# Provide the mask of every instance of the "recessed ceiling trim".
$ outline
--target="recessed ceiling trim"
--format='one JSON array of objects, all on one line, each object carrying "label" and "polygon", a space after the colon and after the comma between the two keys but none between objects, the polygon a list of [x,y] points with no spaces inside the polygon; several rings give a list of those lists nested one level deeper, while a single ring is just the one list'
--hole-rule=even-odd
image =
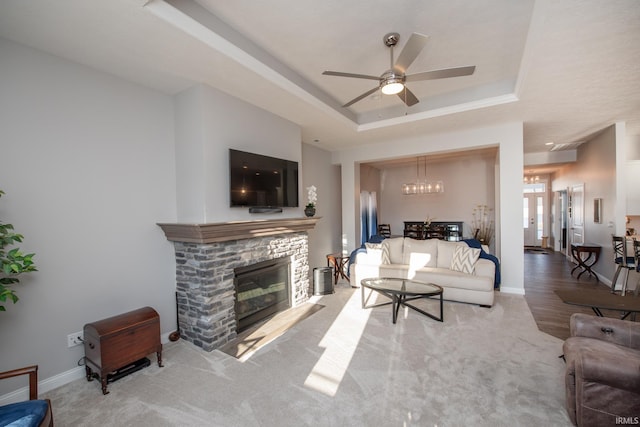
[{"label": "recessed ceiling trim", "polygon": [[[179,8],[175,5],[163,0],[150,0],[144,7],[156,16],[161,19],[219,52],[259,75],[272,83],[316,107],[334,118],[355,129],[357,125],[355,116],[351,111],[344,109],[335,101],[333,106],[330,97],[311,93],[284,75],[279,71],[274,69],[220,35],[211,28],[191,16],[195,13],[191,8],[203,9],[196,12],[207,13],[209,18],[217,19],[194,2],[178,2],[185,10]],[[270,62],[280,64],[275,58],[271,58]],[[303,80],[298,75],[297,80]]]},{"label": "recessed ceiling trim", "polygon": [[[161,19],[209,46],[274,84],[335,118],[358,132],[383,128],[472,110],[485,108],[518,101],[516,94],[508,94],[426,111],[418,112],[362,124],[357,120],[355,114],[348,110],[340,107],[339,103],[328,101],[325,96],[319,97],[317,93],[312,93],[292,80],[301,80],[300,76],[294,79],[271,66],[227,39],[205,23],[206,19],[199,20],[193,15],[206,14],[207,19],[218,21],[216,26],[227,26],[198,4],[192,1],[178,2],[174,0],[150,0],[144,7]],[[274,58],[269,57],[267,62],[280,64],[279,67],[285,67]],[[234,31],[230,28],[225,28],[221,33]],[[269,55],[262,52],[259,56]],[[261,49],[257,46],[251,46],[255,49]],[[289,74],[294,72],[289,69]]]},{"label": "recessed ceiling trim", "polygon": [[358,125],[357,130],[359,132],[383,128],[391,126],[448,115],[510,103],[518,101],[518,97],[514,94],[508,94],[455,105],[421,112],[377,121]]}]

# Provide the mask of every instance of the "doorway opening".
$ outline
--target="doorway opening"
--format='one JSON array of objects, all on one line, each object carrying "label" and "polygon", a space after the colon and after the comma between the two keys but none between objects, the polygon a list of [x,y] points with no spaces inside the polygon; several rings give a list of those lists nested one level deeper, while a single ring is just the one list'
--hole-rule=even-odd
[{"label": "doorway opening", "polygon": [[546,182],[535,182],[531,183],[525,183],[523,187],[523,217],[524,247],[546,247],[548,238],[545,234],[547,205],[546,201],[547,195],[546,187]]}]

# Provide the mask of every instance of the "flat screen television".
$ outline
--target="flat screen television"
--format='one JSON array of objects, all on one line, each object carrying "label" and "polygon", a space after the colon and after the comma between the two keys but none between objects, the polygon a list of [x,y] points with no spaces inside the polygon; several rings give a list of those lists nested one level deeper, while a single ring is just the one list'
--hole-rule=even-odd
[{"label": "flat screen television", "polygon": [[263,207],[267,208],[298,207],[298,162],[230,149],[229,154],[230,176],[230,207]]}]

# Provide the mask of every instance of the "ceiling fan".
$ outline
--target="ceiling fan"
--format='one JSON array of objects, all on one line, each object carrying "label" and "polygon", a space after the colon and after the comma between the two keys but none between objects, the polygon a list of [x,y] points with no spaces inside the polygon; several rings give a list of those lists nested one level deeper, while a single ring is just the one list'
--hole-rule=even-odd
[{"label": "ceiling fan", "polygon": [[342,107],[348,107],[374,93],[379,89],[385,94],[390,95],[397,94],[408,107],[420,102],[417,98],[406,86],[407,82],[438,79],[470,75],[474,73],[476,66],[468,66],[435,70],[412,74],[405,74],[408,68],[420,53],[428,40],[428,36],[417,33],[412,34],[394,64],[393,48],[398,42],[400,38],[399,33],[387,33],[383,38],[384,44],[390,48],[390,69],[378,76],[331,71],[323,71],[323,75],[346,77],[364,79],[377,80],[379,85],[348,102]]}]

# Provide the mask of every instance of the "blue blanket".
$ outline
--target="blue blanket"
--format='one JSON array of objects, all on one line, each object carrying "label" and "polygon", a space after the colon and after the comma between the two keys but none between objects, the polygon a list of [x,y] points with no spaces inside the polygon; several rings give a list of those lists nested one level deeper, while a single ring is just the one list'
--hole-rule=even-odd
[{"label": "blue blanket", "polygon": [[463,241],[470,247],[474,248],[481,249],[480,258],[487,259],[493,262],[495,266],[494,289],[499,289],[501,281],[500,266],[499,260],[495,256],[485,252],[482,248],[481,244],[478,240],[474,239],[464,239]]},{"label": "blue blanket", "polygon": [[[350,270],[351,264],[355,262],[356,255],[361,252],[366,253],[366,249],[365,244],[362,244],[361,247],[357,248],[353,251],[351,252],[348,264],[347,272],[347,276],[350,276]],[[369,243],[380,243],[386,238],[380,235],[374,235],[369,238],[368,244]]]}]

